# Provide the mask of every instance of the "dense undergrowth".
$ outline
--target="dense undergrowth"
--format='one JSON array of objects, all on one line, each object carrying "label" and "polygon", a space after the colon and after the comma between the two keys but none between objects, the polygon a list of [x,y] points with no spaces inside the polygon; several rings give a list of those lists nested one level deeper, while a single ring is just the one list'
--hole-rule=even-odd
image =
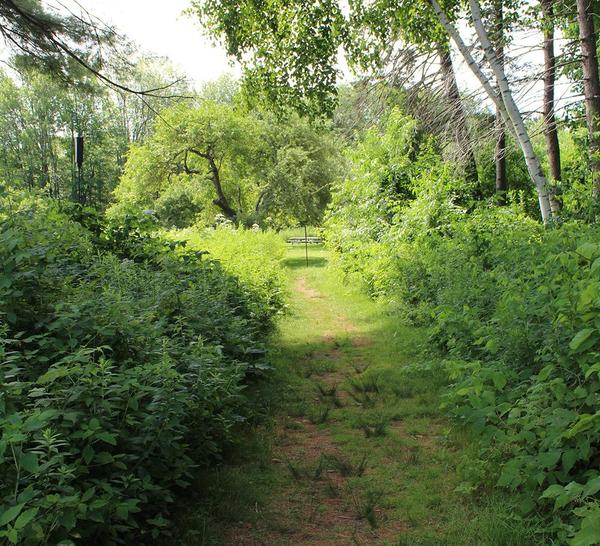
[{"label": "dense undergrowth", "polygon": [[580,546],[600,543],[600,227],[574,219],[546,229],[517,206],[500,208],[484,202],[474,203],[463,200],[464,183],[455,179],[434,148],[415,141],[414,126],[392,117],[383,138],[373,131],[356,149],[350,176],[336,186],[328,221],[329,246],[336,251],[339,264],[349,274],[358,276],[372,294],[387,301],[396,316],[428,328],[432,345],[440,349],[449,386],[444,401],[445,408],[481,438],[481,457],[465,464],[463,491],[475,494],[492,485],[515,491],[520,515],[535,513],[547,516],[545,530],[552,530],[559,542]]},{"label": "dense undergrowth", "polygon": [[190,482],[195,469],[218,460],[235,439],[235,430],[253,416],[254,409],[245,395],[246,385],[266,368],[265,340],[273,325],[273,317],[283,306],[277,246],[263,241],[261,234],[248,233],[231,253],[232,234],[218,232],[186,249],[185,243],[152,236],[152,218],[106,222],[92,212],[25,195],[3,195],[0,210],[0,536],[0,542],[31,544],[92,544],[145,543],[168,532],[173,503]]},{"label": "dense undergrowth", "polygon": [[272,317],[282,311],[283,296],[282,291],[287,282],[280,263],[285,253],[284,241],[273,232],[269,231],[263,232],[249,230],[237,229],[225,225],[215,229],[198,227],[172,231],[166,234],[167,238],[186,242],[186,249],[207,252],[207,257],[217,259],[228,273],[243,279],[242,290],[247,291],[249,305],[259,323],[263,323],[270,327]]}]

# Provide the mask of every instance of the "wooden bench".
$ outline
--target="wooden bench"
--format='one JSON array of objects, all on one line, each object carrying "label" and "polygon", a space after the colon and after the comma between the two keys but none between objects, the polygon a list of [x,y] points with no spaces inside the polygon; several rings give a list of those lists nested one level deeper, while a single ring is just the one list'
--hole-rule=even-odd
[{"label": "wooden bench", "polygon": [[323,244],[323,238],[315,236],[310,236],[308,237],[291,237],[286,240],[288,244]]}]

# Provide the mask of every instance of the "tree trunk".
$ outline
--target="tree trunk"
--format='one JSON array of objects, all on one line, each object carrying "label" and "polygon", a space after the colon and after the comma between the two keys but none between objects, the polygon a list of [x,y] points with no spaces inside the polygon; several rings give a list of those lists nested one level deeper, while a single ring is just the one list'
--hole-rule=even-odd
[{"label": "tree trunk", "polygon": [[[553,183],[560,182],[561,178],[561,165],[560,150],[555,112],[555,93],[556,63],[554,49],[554,12],[553,8],[554,0],[541,0],[541,5],[543,17],[544,39],[543,45],[544,59],[544,85],[543,102],[544,130],[548,156],[550,177]],[[553,213],[558,214],[562,205],[556,197],[555,191],[550,187],[550,202]]]},{"label": "tree trunk", "polygon": [[210,177],[217,196],[217,198],[213,200],[213,204],[219,207],[228,219],[235,221],[237,217],[237,213],[230,205],[228,200],[223,191],[221,182],[219,169],[213,155],[212,151],[203,152],[197,149],[188,149],[184,160],[184,164],[186,172],[192,174],[197,174],[198,172],[187,167],[187,154],[188,152],[196,155],[204,159],[208,162]]},{"label": "tree trunk", "polygon": [[451,109],[450,122],[454,133],[454,137],[461,155],[465,162],[465,173],[466,179],[474,184],[477,188],[477,192],[480,193],[480,189],[478,183],[478,177],[476,160],[473,148],[469,136],[465,114],[456,80],[455,72],[453,67],[449,43],[437,43],[437,51],[440,61],[440,69],[443,81],[444,91]]},{"label": "tree trunk", "polygon": [[508,181],[507,176],[506,147],[506,134],[500,111],[496,110],[495,130],[496,134],[495,163],[495,184],[496,196],[495,201],[497,205],[502,206],[507,204]]},{"label": "tree trunk", "polygon": [[[502,116],[500,109],[496,106],[495,125],[496,138],[495,161],[495,178],[496,204],[502,206],[507,204],[508,181],[507,176],[506,145],[506,131]],[[496,56],[501,67],[504,71],[504,31],[503,8],[503,0],[496,0],[494,3],[494,32],[495,50]]]},{"label": "tree trunk", "polygon": [[596,38],[591,0],[576,0],[582,54],[583,76],[586,119],[589,138],[589,145],[592,175],[592,193],[595,198],[600,199],[600,85],[596,47]]},{"label": "tree trunk", "polygon": [[223,191],[221,183],[219,170],[213,158],[210,156],[207,158],[211,174],[211,178],[218,198],[213,200],[213,203],[220,208],[227,217],[232,220],[235,220],[237,215],[235,210],[230,205]]},{"label": "tree trunk", "polygon": [[486,57],[498,81],[501,97],[495,92],[490,82],[474,59],[465,43],[440,6],[437,0],[429,0],[441,23],[453,39],[467,63],[484,88],[488,95],[501,110],[505,122],[510,124],[520,146],[532,181],[536,187],[541,215],[544,223],[552,220],[552,214],[550,206],[546,180],[528,134],[521,114],[515,102],[506,77],[496,58],[494,51],[482,22],[480,7],[476,0],[469,0],[473,17],[473,22]]}]

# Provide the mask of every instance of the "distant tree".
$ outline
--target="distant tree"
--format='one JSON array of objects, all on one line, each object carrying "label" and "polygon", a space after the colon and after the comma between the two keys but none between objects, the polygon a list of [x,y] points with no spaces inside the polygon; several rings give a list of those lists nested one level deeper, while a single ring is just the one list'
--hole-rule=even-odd
[{"label": "distant tree", "polygon": [[240,82],[232,76],[228,74],[226,74],[213,81],[205,82],[202,86],[199,93],[200,98],[214,101],[223,104],[233,105],[240,100]]},{"label": "distant tree", "polygon": [[341,145],[327,127],[316,128],[297,116],[291,116],[285,120],[278,120],[268,115],[265,126],[265,135],[268,148],[268,159],[265,164],[265,178],[255,208],[257,221],[262,221],[269,216],[280,226],[299,224],[319,225],[330,199],[331,185],[342,171]]},{"label": "distant tree", "polygon": [[146,95],[131,92],[118,88],[112,88],[121,113],[123,128],[128,143],[141,143],[152,133],[153,123],[162,110],[181,101],[192,99],[192,93],[185,77],[181,75],[167,58],[140,55],[132,50],[132,57],[136,59],[118,67],[115,74],[119,81],[126,84],[127,88],[142,89],[154,89],[158,91],[154,94]]},{"label": "distant tree", "polygon": [[0,72],[0,177],[10,186],[42,190],[50,196],[59,199],[71,198],[74,194],[75,180],[73,153],[73,137],[78,134],[85,134],[87,139],[82,192],[76,197],[87,204],[102,208],[106,205],[121,173],[121,159],[126,153],[127,142],[119,122],[118,109],[104,87],[97,85],[84,88],[65,88],[54,80],[31,69],[16,79]]},{"label": "distant tree", "polygon": [[270,218],[272,222],[281,225],[301,221],[317,221],[322,215],[329,198],[329,187],[339,166],[339,155],[331,136],[323,135],[307,123],[296,118],[280,121],[267,114],[252,113],[204,99],[195,107],[182,104],[164,111],[156,122],[154,134],[143,145],[132,147],[122,180],[114,193],[117,201],[112,213],[133,207],[160,209],[164,220],[170,225],[180,225],[186,221],[182,218],[173,221],[173,214],[165,214],[167,203],[190,219],[201,212],[205,222],[210,223],[217,213],[236,223],[251,224]]}]

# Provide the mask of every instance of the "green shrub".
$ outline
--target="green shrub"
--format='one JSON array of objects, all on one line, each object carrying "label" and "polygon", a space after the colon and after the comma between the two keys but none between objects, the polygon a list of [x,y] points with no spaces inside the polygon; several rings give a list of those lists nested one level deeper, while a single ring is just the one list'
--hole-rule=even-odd
[{"label": "green shrub", "polygon": [[199,184],[193,184],[188,182],[187,184],[175,184],[167,188],[163,194],[154,202],[156,213],[162,225],[167,228],[183,228],[194,224],[198,216],[203,211],[204,207],[200,198],[201,193],[198,188]]},{"label": "green shrub", "polygon": [[284,298],[283,289],[285,282],[281,261],[285,253],[284,243],[275,232],[255,231],[241,228],[237,229],[225,225],[215,229],[195,228],[170,232],[166,235],[173,240],[182,240],[186,242],[186,249],[209,253],[207,257],[217,259],[225,270],[241,280],[243,289],[247,291],[247,296],[254,319],[265,326],[268,331],[272,326],[272,317],[284,309]]},{"label": "green shrub", "polygon": [[[448,412],[480,434],[488,481],[517,493],[524,514],[534,510],[549,517],[549,527],[561,541],[576,545],[600,543],[600,481],[600,301],[600,227],[572,220],[546,229],[517,207],[493,207],[485,203],[466,203],[463,197],[465,186],[430,148],[415,154],[406,139],[394,148],[384,137],[378,142],[369,144],[370,156],[359,146],[349,178],[336,184],[327,223],[327,241],[337,256],[337,262],[347,274],[358,276],[370,293],[387,301],[399,318],[428,327],[432,343],[441,350],[449,386],[443,403]],[[404,187],[413,188],[413,197],[404,191],[389,195],[389,171],[395,164],[404,170]],[[404,160],[412,156],[418,172]],[[478,484],[467,484],[466,490],[475,490]]]},{"label": "green shrub", "polygon": [[243,281],[200,252],[172,251],[181,244],[166,243],[147,234],[142,224],[129,217],[123,224],[104,225],[95,215],[76,207],[68,211],[76,223],[48,201],[21,202],[0,224],[0,537],[9,543],[82,543],[86,544],[122,542],[132,538],[141,543],[168,531],[171,507],[179,491],[188,486],[195,466],[215,462],[235,439],[235,428],[252,414],[244,393],[248,375],[265,368],[264,342],[274,309],[253,295],[265,287],[251,288],[249,276]]}]

